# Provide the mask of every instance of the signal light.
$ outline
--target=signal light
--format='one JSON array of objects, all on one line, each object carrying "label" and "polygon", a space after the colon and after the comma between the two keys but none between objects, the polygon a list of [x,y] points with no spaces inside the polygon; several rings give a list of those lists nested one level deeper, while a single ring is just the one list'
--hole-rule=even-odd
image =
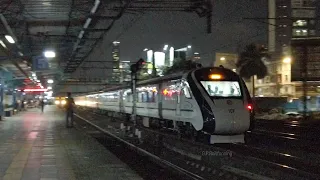
[{"label": "signal light", "polygon": [[134,74],[135,73],[140,70],[141,70],[142,66],[146,64],[145,60],[141,58],[135,63],[136,64],[131,65],[131,70]]},{"label": "signal light", "polygon": [[252,105],[249,105],[247,106],[248,110],[252,110],[253,109]]}]

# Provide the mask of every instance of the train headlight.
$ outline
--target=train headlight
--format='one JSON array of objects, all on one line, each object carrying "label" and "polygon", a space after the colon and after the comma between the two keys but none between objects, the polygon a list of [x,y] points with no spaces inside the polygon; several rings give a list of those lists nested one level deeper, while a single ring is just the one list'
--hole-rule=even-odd
[{"label": "train headlight", "polygon": [[65,99],[64,101],[63,99],[61,102],[62,105],[65,105],[66,103]]},{"label": "train headlight", "polygon": [[57,99],[55,102],[56,105],[59,105],[60,103],[59,99],[58,101]]},{"label": "train headlight", "polygon": [[211,74],[210,73],[209,78],[215,80],[222,79],[222,76],[219,74]]}]

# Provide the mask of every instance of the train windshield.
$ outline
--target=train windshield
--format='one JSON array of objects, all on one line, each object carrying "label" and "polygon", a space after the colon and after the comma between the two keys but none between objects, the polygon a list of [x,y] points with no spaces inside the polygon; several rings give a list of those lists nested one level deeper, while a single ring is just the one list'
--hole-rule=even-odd
[{"label": "train windshield", "polygon": [[229,97],[227,98],[234,97],[242,97],[242,95],[239,82],[235,81],[201,81],[201,83],[207,92],[211,97]]}]

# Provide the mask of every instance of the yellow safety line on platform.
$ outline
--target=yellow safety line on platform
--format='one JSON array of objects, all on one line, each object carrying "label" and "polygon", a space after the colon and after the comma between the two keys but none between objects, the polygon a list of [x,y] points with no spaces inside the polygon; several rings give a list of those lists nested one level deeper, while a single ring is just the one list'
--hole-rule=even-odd
[{"label": "yellow safety line on platform", "polygon": [[24,144],[24,145],[19,152],[14,158],[12,162],[8,168],[3,178],[3,180],[20,180],[22,177],[23,170],[26,163],[28,159],[28,156],[32,149],[32,143],[26,143],[28,144]]}]

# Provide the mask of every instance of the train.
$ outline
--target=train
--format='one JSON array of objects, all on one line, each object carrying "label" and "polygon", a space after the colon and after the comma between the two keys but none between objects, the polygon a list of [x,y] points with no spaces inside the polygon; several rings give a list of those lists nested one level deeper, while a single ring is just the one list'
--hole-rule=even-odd
[{"label": "train", "polygon": [[55,97],[55,101],[54,102],[56,106],[57,104],[57,106],[62,108],[65,107],[66,103],[66,97]]},{"label": "train", "polygon": [[234,72],[228,69],[221,67],[207,67],[150,79],[137,82],[136,89],[136,102],[133,102],[133,93],[130,84],[100,91],[95,93],[87,94],[74,97],[75,103],[78,106],[98,109],[130,116],[134,111],[142,125],[147,128],[155,125],[161,128],[169,128],[174,130],[181,134],[185,135],[189,138],[196,139],[201,134],[210,135],[209,144],[222,143],[245,143],[245,132],[253,128],[254,114],[253,104],[248,90],[242,78]]}]

